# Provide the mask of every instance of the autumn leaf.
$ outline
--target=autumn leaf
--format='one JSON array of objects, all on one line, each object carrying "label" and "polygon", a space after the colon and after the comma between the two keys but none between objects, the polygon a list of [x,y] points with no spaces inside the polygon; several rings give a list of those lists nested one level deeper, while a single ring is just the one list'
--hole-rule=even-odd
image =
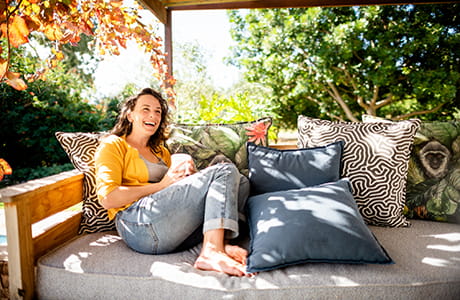
[{"label": "autumn leaf", "polygon": [[25,16],[24,18],[28,29],[30,30],[28,31],[34,31],[39,29],[40,27],[40,22],[37,18],[36,16]]},{"label": "autumn leaf", "polygon": [[12,169],[8,163],[4,159],[0,158],[0,167],[3,171],[5,175],[11,175],[12,173]]},{"label": "autumn leaf", "polygon": [[[23,76],[30,81],[41,79],[45,80],[47,71],[57,65],[58,61],[63,59],[63,53],[58,50],[63,44],[70,43],[74,45],[80,41],[81,33],[94,37],[95,50],[103,54],[120,55],[120,48],[125,48],[127,40],[135,40],[144,51],[151,54],[151,63],[156,71],[156,75],[165,87],[167,82],[172,82],[166,71],[161,38],[155,31],[154,26],[142,24],[140,15],[138,10],[143,8],[136,1],[128,7],[124,7],[124,0],[36,0],[10,1],[0,0],[0,35],[7,38],[8,47],[0,48],[0,57],[10,57],[10,49],[29,42],[28,37],[31,32],[41,32],[50,40],[54,42],[56,49],[49,58],[43,60],[43,64],[37,67],[39,71]],[[0,75],[4,75],[2,80],[16,89],[22,90],[28,87],[19,74],[9,71],[10,64],[1,59],[0,64]]]},{"label": "autumn leaf", "polygon": [[113,6],[111,7],[115,7],[119,8],[123,3],[123,1],[121,0],[112,0],[110,4]]},{"label": "autumn leaf", "polygon": [[0,57],[0,79],[5,77],[6,71],[7,71],[8,61],[4,59],[1,59]]},{"label": "autumn leaf", "polygon": [[56,41],[61,40],[64,36],[60,28],[57,24],[51,24],[46,26],[44,32],[46,36],[49,40]]},{"label": "autumn leaf", "polygon": [[[29,33],[30,33],[25,20],[22,17],[18,16],[14,16],[12,20],[9,25],[9,40],[10,44],[14,47],[17,47],[23,44],[28,42],[28,37]],[[6,36],[6,32],[4,32],[4,36]],[[2,30],[3,32],[3,28],[2,26]]]},{"label": "autumn leaf", "polygon": [[7,164],[6,160],[0,158],[0,182],[3,179],[4,175],[11,175],[12,173],[12,169],[8,163]]},{"label": "autumn leaf", "polygon": [[20,73],[13,72],[9,71],[6,72],[7,83],[11,86],[17,90],[23,90],[27,89],[27,85],[20,77]]},{"label": "autumn leaf", "polygon": [[0,15],[3,15],[5,13],[6,9],[7,6],[6,1],[0,1]]}]

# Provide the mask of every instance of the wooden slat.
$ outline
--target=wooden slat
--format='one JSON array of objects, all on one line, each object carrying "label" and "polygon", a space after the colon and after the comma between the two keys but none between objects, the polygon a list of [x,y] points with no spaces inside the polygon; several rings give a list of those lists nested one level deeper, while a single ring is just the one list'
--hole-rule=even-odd
[{"label": "wooden slat", "polygon": [[78,231],[81,219],[81,212],[67,213],[67,218],[63,221],[53,225],[51,228],[46,228],[46,231],[37,236],[33,238],[34,252],[34,261],[35,261],[42,256],[52,249],[56,247],[73,238],[78,235]]},{"label": "wooden slat", "polygon": [[0,202],[16,202],[21,201],[28,198],[33,195],[33,194],[55,189],[56,188],[55,183],[59,185],[66,185],[68,182],[83,179],[83,174],[75,169],[71,171],[63,172],[58,174],[34,180],[31,180],[24,183],[0,189]]},{"label": "wooden slat", "polygon": [[73,171],[69,171],[37,180],[30,181],[23,184],[17,185],[0,190],[0,202],[13,203],[19,203],[24,202],[28,209],[31,224],[39,221],[43,219],[78,203],[82,200],[83,192],[83,174]]},{"label": "wooden slat", "polygon": [[37,193],[33,196],[29,198],[29,208],[31,211],[31,218],[32,224],[68,208],[82,201],[83,193],[83,180],[78,177],[74,177],[75,181],[70,181],[64,184],[58,183],[53,184],[55,188],[41,193]]}]

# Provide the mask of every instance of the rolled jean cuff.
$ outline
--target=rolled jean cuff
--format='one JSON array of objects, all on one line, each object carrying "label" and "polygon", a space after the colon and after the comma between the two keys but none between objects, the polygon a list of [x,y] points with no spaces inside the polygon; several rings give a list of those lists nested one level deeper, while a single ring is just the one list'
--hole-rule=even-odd
[{"label": "rolled jean cuff", "polygon": [[221,229],[226,229],[225,236],[226,239],[233,239],[237,237],[238,237],[239,231],[238,222],[230,219],[220,218],[218,219],[214,219],[206,221],[203,226],[203,234],[210,230]]}]

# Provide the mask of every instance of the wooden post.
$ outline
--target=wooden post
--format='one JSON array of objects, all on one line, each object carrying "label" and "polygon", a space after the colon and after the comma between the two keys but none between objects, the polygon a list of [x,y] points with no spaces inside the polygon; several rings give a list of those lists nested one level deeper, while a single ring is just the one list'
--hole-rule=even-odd
[{"label": "wooden post", "polygon": [[27,201],[18,201],[20,202],[5,203],[5,217],[7,232],[8,266],[9,274],[9,293],[10,299],[34,299],[34,260],[31,221],[30,213]]},{"label": "wooden post", "polygon": [[164,29],[166,31],[164,32],[165,44],[166,62],[168,69],[168,76],[171,77],[173,76],[173,54],[172,33],[172,13],[170,9],[166,9],[166,21]]}]

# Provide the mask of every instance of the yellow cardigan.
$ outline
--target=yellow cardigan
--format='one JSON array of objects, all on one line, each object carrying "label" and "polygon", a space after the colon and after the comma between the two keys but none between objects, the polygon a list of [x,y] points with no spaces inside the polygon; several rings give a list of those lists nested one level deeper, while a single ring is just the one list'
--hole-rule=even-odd
[{"label": "yellow cardigan", "polygon": [[[129,145],[126,141],[126,137],[119,137],[115,135],[110,135],[102,140],[95,154],[96,182],[97,195],[99,200],[103,199],[112,191],[119,186],[140,185],[144,185],[148,184],[148,170],[146,164],[140,157],[137,149]],[[158,153],[155,154],[164,161],[169,168],[171,163],[171,156],[169,152],[165,147],[161,146]],[[123,207],[108,209],[108,213],[109,219],[113,219],[119,210],[123,210],[131,205],[127,205]]]}]

